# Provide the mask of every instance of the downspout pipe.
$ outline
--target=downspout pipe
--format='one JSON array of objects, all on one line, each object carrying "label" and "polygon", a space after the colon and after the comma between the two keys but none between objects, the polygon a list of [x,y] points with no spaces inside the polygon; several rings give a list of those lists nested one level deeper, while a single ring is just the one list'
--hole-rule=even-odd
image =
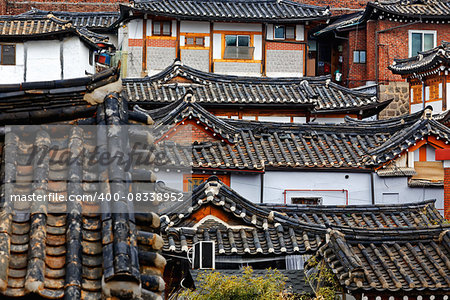
[{"label": "downspout pipe", "polygon": [[375,54],[376,78],[375,78],[377,86],[377,93],[378,99],[380,95],[379,84],[379,70],[378,65],[379,65],[378,61],[379,53],[379,34],[382,33],[386,33],[386,32],[401,28],[406,27],[417,24],[422,23],[422,18],[420,15],[420,20],[411,23],[405,24],[400,25],[377,31],[375,33],[375,39],[376,43],[375,45],[376,49],[375,50]]}]

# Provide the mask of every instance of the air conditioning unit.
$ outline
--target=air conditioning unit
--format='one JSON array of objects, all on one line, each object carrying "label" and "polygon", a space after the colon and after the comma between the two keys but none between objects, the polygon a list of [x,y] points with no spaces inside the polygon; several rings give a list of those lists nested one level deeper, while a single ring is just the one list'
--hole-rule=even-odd
[{"label": "air conditioning unit", "polygon": [[193,248],[192,259],[192,269],[215,269],[215,241],[202,241],[194,244]]}]

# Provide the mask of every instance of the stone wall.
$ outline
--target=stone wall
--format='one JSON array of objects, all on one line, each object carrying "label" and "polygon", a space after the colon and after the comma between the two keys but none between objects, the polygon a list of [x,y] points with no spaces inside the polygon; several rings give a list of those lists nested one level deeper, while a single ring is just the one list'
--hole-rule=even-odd
[{"label": "stone wall", "polygon": [[296,74],[298,76],[303,73],[304,68],[303,63],[304,60],[303,55],[303,51],[293,50],[267,50],[266,55],[266,70],[267,76],[288,76]]},{"label": "stone wall", "polygon": [[214,72],[223,74],[232,75],[255,76],[261,76],[261,63],[257,63],[225,62],[214,62]]},{"label": "stone wall", "polygon": [[129,47],[127,64],[127,70],[126,77],[141,77],[142,69],[142,59],[143,51],[142,47]]},{"label": "stone wall", "polygon": [[390,99],[394,99],[384,110],[380,112],[379,117],[381,119],[386,119],[402,115],[409,113],[409,84],[406,82],[401,82],[393,81],[386,85],[380,85],[380,101],[386,101]]},{"label": "stone wall", "polygon": [[176,48],[172,47],[147,47],[147,67],[148,71],[160,71],[166,68],[172,64],[176,57]]},{"label": "stone wall", "polygon": [[181,49],[181,61],[186,65],[202,71],[207,72],[209,71],[209,50],[201,50],[185,49]]}]

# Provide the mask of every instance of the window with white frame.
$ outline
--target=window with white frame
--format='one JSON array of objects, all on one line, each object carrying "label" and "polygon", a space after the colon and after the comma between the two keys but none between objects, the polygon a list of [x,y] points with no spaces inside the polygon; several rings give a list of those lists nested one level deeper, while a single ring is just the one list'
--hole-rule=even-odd
[{"label": "window with white frame", "polygon": [[436,35],[437,37],[436,31],[409,31],[409,55],[410,57],[415,56],[420,52],[422,52],[433,48],[436,47]]},{"label": "window with white frame", "polygon": [[224,59],[242,59],[249,60],[253,59],[254,47],[251,47],[250,35],[225,35],[225,42]]},{"label": "window with white frame", "polygon": [[356,63],[365,64],[366,62],[366,51],[364,50],[356,50],[358,51],[353,51],[353,62]]}]

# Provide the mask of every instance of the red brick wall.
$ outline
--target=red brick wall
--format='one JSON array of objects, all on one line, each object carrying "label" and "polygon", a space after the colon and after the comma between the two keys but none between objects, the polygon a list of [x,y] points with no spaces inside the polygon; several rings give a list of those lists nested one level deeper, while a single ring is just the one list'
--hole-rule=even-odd
[{"label": "red brick wall", "polygon": [[[364,9],[366,4],[370,1],[368,0],[294,0],[294,1],[307,4],[321,6],[329,6],[333,9],[332,13],[339,10],[340,9],[347,10],[347,13],[349,13],[348,9]],[[353,12],[355,11],[351,11],[349,12]]]},{"label": "red brick wall", "polygon": [[179,125],[174,133],[170,136],[169,140],[174,141],[181,144],[190,144],[195,141],[200,142],[215,142],[220,141],[220,136],[213,137],[214,132],[210,129],[206,130],[205,127],[200,124],[197,124],[196,121],[185,121],[185,125]]},{"label": "red brick wall", "polygon": [[[388,31],[383,33],[379,33],[378,42],[378,61],[376,61],[376,32],[404,24],[385,20],[368,21],[365,29],[354,30],[349,33],[349,39],[348,43],[349,51],[349,59],[343,59],[349,65],[344,67],[344,70],[350,70],[348,85],[352,87],[363,85],[367,81],[374,81],[376,78],[376,68],[378,68],[379,82],[384,83],[395,81],[405,81],[398,75],[394,75],[387,67],[393,63],[394,58],[407,58],[409,54],[409,30],[433,30],[437,31],[437,42],[438,46],[442,41],[450,40],[450,24],[416,24],[409,26]],[[353,50],[366,50],[366,64],[353,64]],[[347,71],[343,74],[347,75]],[[346,53],[347,49],[343,52]]]},{"label": "red brick wall", "polygon": [[445,168],[444,171],[444,217],[448,220],[450,220],[450,168]]},{"label": "red brick wall", "polygon": [[30,10],[32,7],[43,10],[56,11],[76,11],[80,12],[103,11],[119,11],[119,3],[129,3],[129,0],[30,0],[32,1],[24,0],[0,0],[0,10],[1,14],[19,14]]},{"label": "red brick wall", "polygon": [[172,47],[172,48],[176,47],[177,43],[176,39],[147,39],[147,47]]},{"label": "red brick wall", "polygon": [[304,44],[295,43],[277,42],[266,42],[266,46],[267,50],[304,50],[305,46]]}]

